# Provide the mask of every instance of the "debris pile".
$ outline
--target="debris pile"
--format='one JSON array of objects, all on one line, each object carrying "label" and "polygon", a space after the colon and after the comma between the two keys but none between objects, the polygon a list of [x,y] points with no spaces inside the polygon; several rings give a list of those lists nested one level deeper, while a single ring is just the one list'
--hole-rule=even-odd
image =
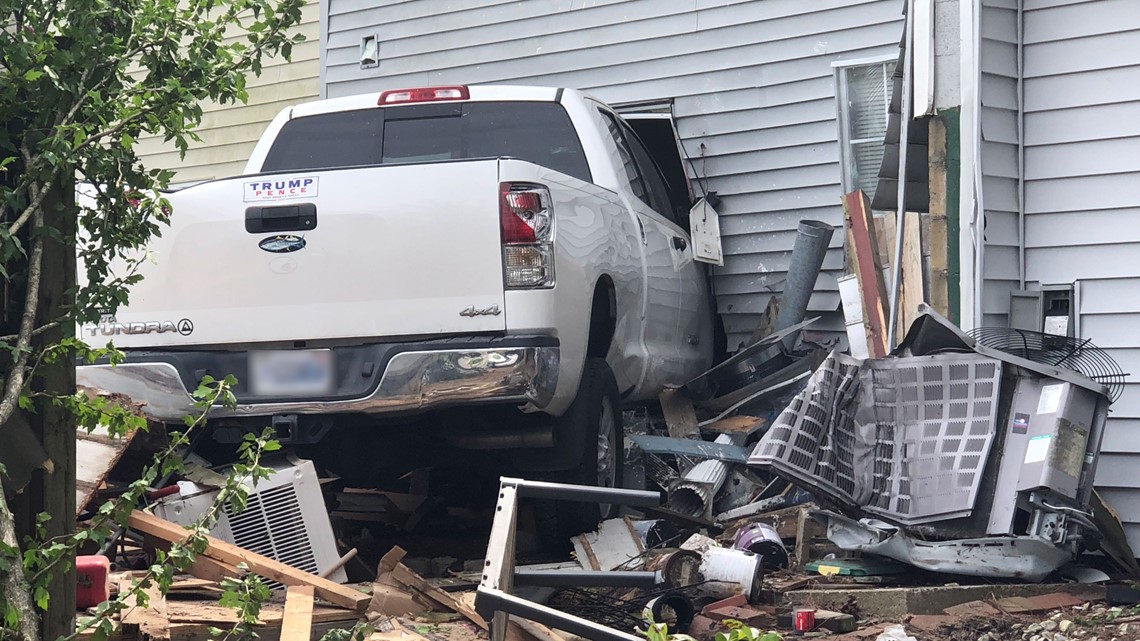
[{"label": "debris pile", "polygon": [[[700,641],[766,641],[794,634],[864,641],[964,639],[1039,641],[1140,638],[1140,596],[1107,583],[1140,574],[1118,518],[1092,489],[1111,389],[1065,366],[1054,341],[1014,354],[981,345],[929,309],[923,309],[898,347],[888,354],[877,333],[862,359],[837,352],[803,317],[830,229],[810,223],[802,230],[805,272],[785,288],[786,308],[772,304],[751,343],[701,376],[661,394],[661,415],[635,409],[625,413],[625,488],[597,488],[504,477],[487,512],[433,495],[426,469],[410,473],[402,490],[354,487],[322,477],[312,462],[288,456],[271,463],[273,474],[255,487],[245,512],[225,511],[201,556],[170,592],[120,615],[115,639],[192,640],[236,618],[216,604],[219,581],[249,572],[275,590],[275,601],[261,610],[259,629],[287,641],[306,641],[319,631],[368,624],[372,641],[464,641],[489,636],[495,641],[638,641],[637,631],[686,633]],[[156,489],[109,552],[122,568],[145,567],[149,553],[177,542],[215,498],[221,482],[216,469],[188,464],[181,479]],[[595,530],[560,541],[568,553],[545,557],[533,504],[559,501],[595,503],[616,508]],[[133,579],[131,572],[114,574],[101,559],[83,565],[93,605]],[[123,454],[124,443],[91,475],[81,504],[105,491],[107,474]]]}]

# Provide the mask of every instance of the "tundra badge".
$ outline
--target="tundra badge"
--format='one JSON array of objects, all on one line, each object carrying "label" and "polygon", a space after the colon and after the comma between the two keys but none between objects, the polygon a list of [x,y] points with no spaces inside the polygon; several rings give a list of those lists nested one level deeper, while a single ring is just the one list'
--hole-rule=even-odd
[{"label": "tundra badge", "polygon": [[500,306],[495,305],[482,309],[477,309],[472,305],[460,312],[460,316],[468,317],[483,316],[487,315],[492,316],[497,316],[501,314]]}]

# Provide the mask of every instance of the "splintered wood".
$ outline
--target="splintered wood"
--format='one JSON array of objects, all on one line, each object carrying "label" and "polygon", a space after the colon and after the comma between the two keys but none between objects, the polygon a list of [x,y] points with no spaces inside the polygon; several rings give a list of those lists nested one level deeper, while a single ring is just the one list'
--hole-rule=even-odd
[{"label": "splintered wood", "polygon": [[863,305],[863,318],[865,323],[869,353],[872,358],[882,358],[888,354],[888,297],[883,276],[883,267],[879,257],[877,236],[868,198],[861,190],[844,195],[844,206],[848,238],[847,242],[852,268],[858,279]]},{"label": "splintered wood", "polygon": [[132,431],[120,438],[112,437],[103,425],[90,432],[80,427],[76,433],[76,506],[77,514],[82,513],[95,496],[109,474],[135,437],[136,432]]}]

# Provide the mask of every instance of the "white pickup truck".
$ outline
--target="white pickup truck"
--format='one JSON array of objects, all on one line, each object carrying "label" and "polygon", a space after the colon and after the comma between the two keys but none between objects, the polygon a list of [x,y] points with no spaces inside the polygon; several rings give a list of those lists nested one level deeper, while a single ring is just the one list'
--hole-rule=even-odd
[{"label": "white pickup truck", "polygon": [[112,341],[127,353],[125,364],[81,366],[79,384],[132,396],[157,421],[178,422],[193,409],[190,393],[204,376],[236,375],[238,408],[212,414],[218,436],[275,426],[282,437],[301,444],[340,439],[334,466],[410,464],[416,453],[382,456],[367,446],[370,433],[421,431],[443,446],[502,452],[518,471],[605,485],[620,483],[621,405],[655,399],[664,385],[682,383],[712,365],[714,317],[704,265],[694,261],[687,227],[690,202],[679,200],[638,136],[614,109],[576,90],[532,87],[448,86],[394,91],[312,102],[287,108],[270,124],[240,177],[212,181],[171,193],[172,225],[148,247],[153,257],[127,306],[99,324],[79,328],[88,343]]}]

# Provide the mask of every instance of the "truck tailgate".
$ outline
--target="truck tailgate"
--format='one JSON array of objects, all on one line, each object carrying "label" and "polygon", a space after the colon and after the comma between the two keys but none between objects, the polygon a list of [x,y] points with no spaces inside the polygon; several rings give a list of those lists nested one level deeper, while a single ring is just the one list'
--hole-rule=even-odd
[{"label": "truck tailgate", "polygon": [[[115,322],[84,328],[84,337],[95,342],[111,338],[122,348],[491,332],[505,330],[504,295],[499,219],[498,161],[478,160],[241,177],[203,184],[172,194],[172,226],[149,246],[155,262],[143,266],[144,280],[132,289],[129,305],[118,312]],[[246,229],[247,208],[314,204],[317,222],[312,229],[252,232]]]}]

